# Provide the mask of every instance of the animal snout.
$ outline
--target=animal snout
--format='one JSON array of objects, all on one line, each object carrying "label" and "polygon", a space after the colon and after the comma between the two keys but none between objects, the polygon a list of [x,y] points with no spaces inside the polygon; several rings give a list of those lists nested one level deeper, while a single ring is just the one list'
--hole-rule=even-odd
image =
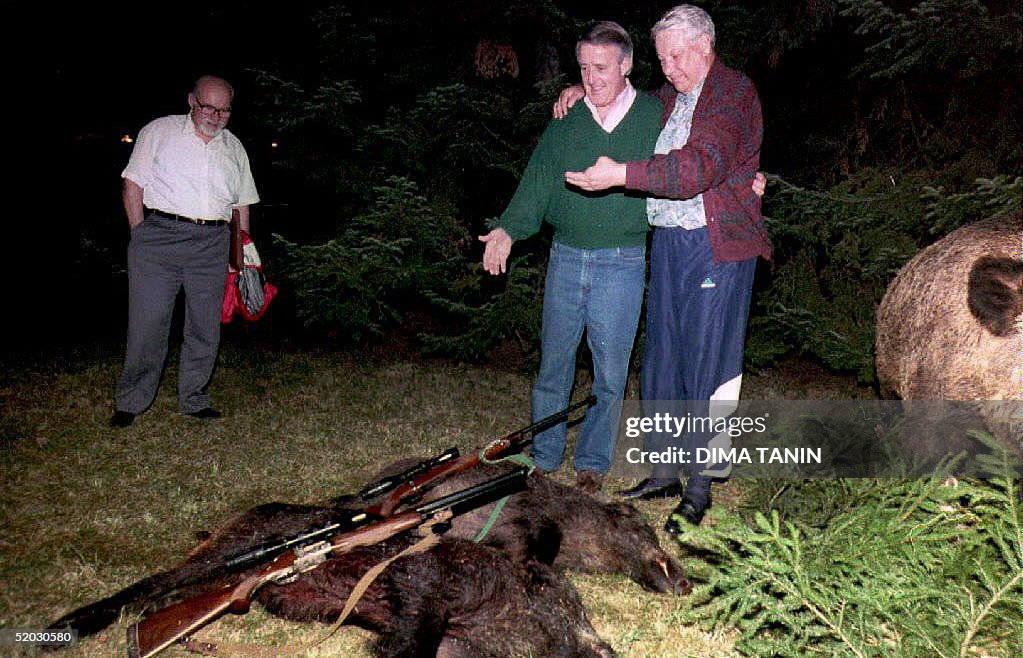
[{"label": "animal snout", "polygon": [[681,567],[671,558],[665,554],[660,554],[654,558],[652,567],[646,577],[638,579],[645,589],[660,593],[679,595],[686,595],[690,593],[693,587],[691,582],[685,575]]}]

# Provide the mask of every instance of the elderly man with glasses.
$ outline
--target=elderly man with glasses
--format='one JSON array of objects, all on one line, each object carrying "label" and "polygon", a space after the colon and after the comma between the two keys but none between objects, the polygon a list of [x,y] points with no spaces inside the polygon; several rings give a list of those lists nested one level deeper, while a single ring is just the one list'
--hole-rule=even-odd
[{"label": "elderly man with glasses", "polygon": [[155,400],[168,347],[168,336],[176,297],[183,288],[185,297],[184,330],[179,362],[178,401],[180,413],[204,420],[221,417],[212,407],[207,389],[214,367],[220,340],[220,311],[224,293],[230,235],[228,225],[236,209],[241,230],[249,229],[249,206],[259,201],[245,148],[226,127],[232,110],[233,88],[226,80],[210,75],[199,78],[188,98],[190,114],[166,116],[152,121],[141,130],[123,174],[123,202],[131,233],[128,250],[129,314],[125,364],[115,392],[115,412],[109,423],[114,427],[126,427]]}]

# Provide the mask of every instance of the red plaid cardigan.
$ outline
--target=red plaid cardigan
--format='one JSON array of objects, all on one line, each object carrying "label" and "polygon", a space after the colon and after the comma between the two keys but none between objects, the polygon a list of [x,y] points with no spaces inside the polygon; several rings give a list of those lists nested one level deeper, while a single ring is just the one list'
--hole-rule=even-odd
[{"label": "red plaid cardigan", "polygon": [[[627,163],[626,188],[643,191],[656,196],[681,199],[703,194],[709,236],[715,262],[739,261],[760,256],[770,260],[771,246],[761,213],[760,199],[750,188],[758,166],[763,130],[761,108],[755,86],[745,75],[727,67],[715,58],[704,84],[694,112],[691,131],[686,145],[667,154],[653,156],[647,160]],[[669,83],[653,94],[663,102],[662,126],[674,108],[677,92]]]}]

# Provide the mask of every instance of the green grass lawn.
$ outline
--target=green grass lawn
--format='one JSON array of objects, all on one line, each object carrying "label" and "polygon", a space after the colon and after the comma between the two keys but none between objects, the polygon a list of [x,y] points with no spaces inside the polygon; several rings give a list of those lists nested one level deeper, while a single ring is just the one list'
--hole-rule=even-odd
[{"label": "green grass lawn", "polygon": [[[3,537],[0,541],[0,628],[39,627],[73,608],[106,595],[150,573],[170,567],[195,545],[195,532],[214,528],[236,513],[266,501],[315,502],[360,488],[382,465],[402,456],[433,454],[453,445],[466,450],[528,424],[530,379],[527,375],[481,367],[409,362],[373,362],[354,355],[274,353],[228,346],[224,347],[212,390],[216,406],[226,413],[222,421],[202,422],[177,414],[173,362],[165,374],[162,391],[152,408],[124,431],[106,426],[119,362],[114,356],[58,373],[8,372],[3,384],[0,417]],[[708,634],[674,621],[680,600],[646,593],[625,578],[573,575],[597,629],[624,656],[730,655],[728,634]],[[268,617],[257,608],[247,616],[223,619],[208,631],[221,639],[293,645],[318,639],[325,627],[287,623]],[[803,384],[791,374],[751,377],[750,387],[767,396],[822,394],[818,378],[806,376]],[[365,656],[368,633],[347,626],[307,655]],[[69,656],[123,656],[124,623],[65,652]],[[672,505],[669,501],[639,505],[659,529]],[[740,487],[729,482],[716,497],[726,507],[741,498]],[[607,491],[626,485],[626,481],[609,481]],[[679,549],[662,534],[662,543],[674,552]],[[570,468],[556,476],[570,482]]]},{"label": "green grass lawn", "polygon": [[[226,342],[213,385],[215,405],[226,413],[221,421],[203,422],[177,414],[173,363],[165,374],[162,392],[151,409],[124,431],[106,427],[120,356],[109,353],[66,361],[55,355],[6,369],[0,384],[0,466],[3,470],[0,549],[0,628],[38,628],[73,609],[175,564],[196,545],[195,532],[213,529],[237,513],[270,500],[310,504],[360,489],[382,466],[400,457],[435,454],[453,445],[468,451],[529,423],[529,375],[493,368],[354,354],[278,352]],[[715,487],[715,506],[687,550],[659,530],[674,501],[639,502],[638,507],[659,531],[662,545],[707,583],[686,599],[650,594],[623,577],[571,574],[597,630],[624,657],[732,656],[744,645],[746,655],[770,655],[748,648],[758,642],[774,647],[778,628],[824,634],[808,643],[824,654],[914,656],[901,645],[945,647],[940,655],[1011,656],[1023,645],[1023,524],[1013,500],[982,484],[908,482],[896,487],[883,481],[778,482],[736,479]],[[874,396],[871,390],[806,363],[792,362],[745,378],[743,396],[749,399],[848,399]],[[293,647],[323,639],[327,627],[283,622],[256,608],[250,614],[219,619],[200,635],[222,642],[266,644],[289,656]],[[371,633],[346,626],[303,655],[366,657]],[[124,628],[135,619],[127,619],[62,654],[73,657],[124,656]],[[779,510],[805,531],[797,552],[791,539],[752,521],[755,514]],[[701,534],[735,557],[715,566],[698,540]],[[577,398],[589,387],[586,372],[579,372]],[[604,490],[611,492],[631,482],[610,478]],[[569,484],[574,476],[567,467],[553,476]],[[918,610],[924,621],[917,625],[905,610]],[[758,627],[758,614],[778,620]],[[913,644],[899,634],[921,632]],[[698,600],[705,607],[699,613],[686,603]],[[760,612],[734,617],[750,605]],[[636,382],[630,381],[629,397],[637,397]],[[191,655],[172,647],[165,655]]]}]

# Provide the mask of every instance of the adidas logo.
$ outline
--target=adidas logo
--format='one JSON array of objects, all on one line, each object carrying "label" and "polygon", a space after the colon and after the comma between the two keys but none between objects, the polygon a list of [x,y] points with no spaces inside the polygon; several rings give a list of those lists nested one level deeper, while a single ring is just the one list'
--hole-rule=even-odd
[{"label": "adidas logo", "polygon": [[706,277],[701,284],[701,289],[709,289],[716,288],[716,284],[710,277]]}]

